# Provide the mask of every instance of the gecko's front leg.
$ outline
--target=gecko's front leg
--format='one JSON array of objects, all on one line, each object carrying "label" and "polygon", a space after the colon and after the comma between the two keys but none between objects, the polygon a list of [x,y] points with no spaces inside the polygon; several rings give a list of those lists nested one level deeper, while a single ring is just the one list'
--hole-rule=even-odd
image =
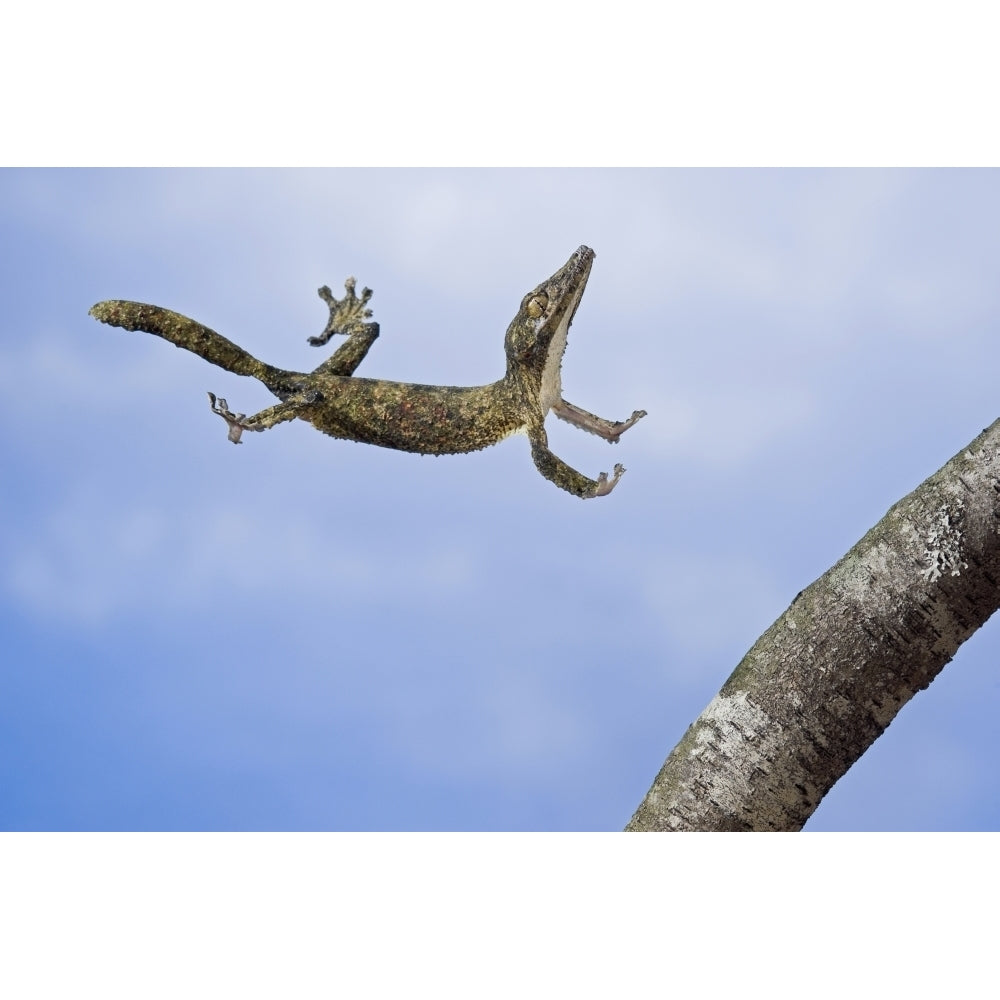
[{"label": "gecko's front leg", "polygon": [[597,479],[593,480],[581,474],[555,455],[548,447],[545,437],[532,432],[529,437],[531,443],[532,457],[539,472],[546,478],[561,488],[581,498],[589,498],[607,495],[611,492],[626,470],[620,463],[615,465],[611,479],[606,472],[601,472]]},{"label": "gecko's front leg", "polygon": [[611,443],[618,443],[622,434],[633,426],[643,417],[647,415],[646,410],[636,410],[626,421],[611,421],[591,413],[561,398],[551,409],[557,417],[586,431],[601,437]]}]

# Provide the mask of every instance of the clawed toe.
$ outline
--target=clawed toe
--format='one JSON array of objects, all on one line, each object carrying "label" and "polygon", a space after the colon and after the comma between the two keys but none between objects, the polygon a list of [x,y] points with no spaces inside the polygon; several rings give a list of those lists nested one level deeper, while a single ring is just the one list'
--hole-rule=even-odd
[{"label": "clawed toe", "polygon": [[609,494],[618,482],[626,470],[621,463],[617,463],[614,467],[612,479],[608,480],[608,474],[604,472],[600,473],[597,480],[598,485],[594,495],[597,496],[603,496]]},{"label": "clawed toe", "polygon": [[635,410],[628,420],[616,423],[615,428],[615,434],[607,439],[612,443],[618,443],[622,434],[636,424],[639,420],[647,415],[647,411],[643,410]]},{"label": "clawed toe", "polygon": [[226,422],[229,428],[228,435],[229,440],[237,444],[241,443],[242,432],[248,427],[243,423],[247,414],[239,413],[233,413],[229,410],[227,402],[224,398],[217,398],[213,393],[208,392],[212,411],[222,417]]},{"label": "clawed toe", "polygon": [[343,299],[336,299],[328,286],[321,287],[318,291],[319,296],[326,302],[330,310],[330,315],[327,325],[319,336],[308,337],[308,343],[313,346],[323,346],[334,334],[348,335],[364,324],[364,320],[372,316],[372,310],[365,307],[374,292],[366,287],[362,289],[360,298],[355,294],[356,280],[353,276],[345,280],[346,294]]}]

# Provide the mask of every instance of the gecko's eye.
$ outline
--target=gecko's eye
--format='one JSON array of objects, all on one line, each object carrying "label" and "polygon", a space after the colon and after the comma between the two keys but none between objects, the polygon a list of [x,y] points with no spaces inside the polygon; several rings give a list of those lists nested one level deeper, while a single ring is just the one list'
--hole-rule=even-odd
[{"label": "gecko's eye", "polygon": [[547,308],[548,304],[548,297],[543,293],[539,293],[532,296],[527,305],[527,311],[530,318],[538,318],[543,315]]}]

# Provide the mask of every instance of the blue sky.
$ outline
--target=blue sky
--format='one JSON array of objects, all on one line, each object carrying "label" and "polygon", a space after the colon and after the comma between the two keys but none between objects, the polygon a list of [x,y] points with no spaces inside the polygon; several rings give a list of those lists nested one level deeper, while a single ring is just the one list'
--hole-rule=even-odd
[{"label": "blue sky", "polygon": [[[998,416],[992,357],[999,318],[1000,175],[994,171],[6,171],[0,173],[4,318],[0,341],[0,558],[1,828],[69,830],[617,830],[626,823],[670,749],[767,625],[898,500]],[[503,373],[503,334],[522,297],[584,242],[598,253],[562,368],[565,397],[611,419],[644,407],[650,414],[615,447],[550,419],[550,439],[558,455],[591,476],[621,460],[629,470],[612,496],[582,503],[539,477],[523,437],[471,456],[423,458],[333,440],[296,421],[232,446],[206,401],[209,389],[247,413],[273,402],[265,390],[151,337],[101,326],[86,315],[94,301],[114,297],[153,302],[198,318],[272,364],[309,369],[325,355],[304,342],[326,323],[316,288],[353,275],[376,291],[371,304],[383,332],[358,374],[419,382],[479,385]],[[998,634],[989,622],[823,801],[808,830],[995,830],[1000,820]]]}]

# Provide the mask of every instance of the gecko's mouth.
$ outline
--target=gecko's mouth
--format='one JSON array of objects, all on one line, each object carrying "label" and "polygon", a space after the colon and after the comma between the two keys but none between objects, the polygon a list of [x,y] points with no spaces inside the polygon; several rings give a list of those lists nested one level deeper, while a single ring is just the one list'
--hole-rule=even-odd
[{"label": "gecko's mouth", "polygon": [[586,246],[580,246],[570,259],[567,266],[571,272],[570,283],[579,283],[582,289],[586,285],[596,255],[594,250]]},{"label": "gecko's mouth", "polygon": [[539,329],[540,341],[549,337],[541,383],[541,400],[544,411],[559,401],[561,394],[561,361],[567,345],[568,331],[583,295],[595,255],[594,250],[582,245],[550,283],[548,294],[553,307]]},{"label": "gecko's mouth", "polygon": [[569,326],[572,322],[586,286],[595,256],[595,252],[587,246],[581,246],[574,253],[564,267],[554,275],[549,284],[548,295],[552,308],[541,325],[545,327],[555,323],[557,330],[554,339],[560,338],[564,341]]}]

